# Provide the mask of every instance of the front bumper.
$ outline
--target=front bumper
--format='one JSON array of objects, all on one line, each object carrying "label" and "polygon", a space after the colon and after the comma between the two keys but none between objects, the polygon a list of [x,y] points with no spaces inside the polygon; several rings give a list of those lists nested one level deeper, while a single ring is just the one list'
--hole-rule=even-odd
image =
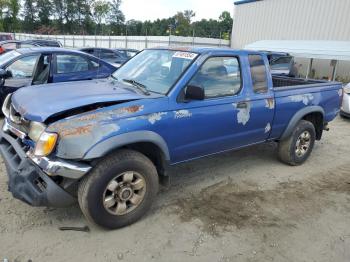
[{"label": "front bumper", "polygon": [[21,138],[15,138],[2,130],[0,130],[0,152],[5,163],[9,180],[8,184],[8,188],[15,198],[25,202],[30,205],[35,206],[44,206],[61,207],[68,206],[76,202],[76,199],[57,184],[26,156],[26,146],[22,144]]}]

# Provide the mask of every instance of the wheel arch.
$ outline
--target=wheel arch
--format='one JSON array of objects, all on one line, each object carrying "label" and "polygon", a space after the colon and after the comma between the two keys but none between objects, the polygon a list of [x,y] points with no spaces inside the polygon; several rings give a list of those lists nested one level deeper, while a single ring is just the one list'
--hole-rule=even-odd
[{"label": "wheel arch", "polygon": [[154,132],[150,131],[136,131],[128,133],[119,135],[105,140],[95,145],[91,148],[88,151],[84,156],[84,160],[91,160],[100,158],[112,153],[117,150],[125,148],[134,150],[139,152],[143,154],[149,158],[153,162],[157,169],[158,173],[161,177],[165,177],[165,169],[167,165],[170,161],[170,155],[167,144],[163,138],[158,134]]},{"label": "wheel arch", "polygon": [[295,127],[298,123],[301,120],[305,120],[309,121],[314,125],[316,133],[316,140],[320,140],[322,136],[324,123],[324,116],[325,114],[323,108],[319,106],[309,106],[311,107],[306,107],[296,112],[289,122],[280,139],[281,140],[285,139],[291,135]]}]

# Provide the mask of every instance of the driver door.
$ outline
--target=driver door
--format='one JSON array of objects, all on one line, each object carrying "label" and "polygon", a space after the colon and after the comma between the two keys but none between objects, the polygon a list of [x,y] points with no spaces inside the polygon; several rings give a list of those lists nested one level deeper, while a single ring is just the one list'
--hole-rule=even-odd
[{"label": "driver door", "polygon": [[14,92],[20,88],[31,85],[33,80],[35,70],[40,54],[35,54],[37,55],[32,55],[19,58],[11,64],[4,68],[8,71],[9,75],[3,82],[1,89],[1,102],[5,99],[7,95]]}]

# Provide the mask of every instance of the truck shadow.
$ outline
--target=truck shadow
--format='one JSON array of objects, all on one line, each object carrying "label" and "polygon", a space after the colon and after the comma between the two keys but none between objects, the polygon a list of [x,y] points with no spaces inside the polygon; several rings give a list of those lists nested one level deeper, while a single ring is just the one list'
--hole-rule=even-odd
[{"label": "truck shadow", "polygon": [[191,184],[197,180],[209,179],[213,177],[217,177],[228,178],[228,172],[237,174],[238,173],[249,170],[249,166],[263,164],[278,163],[277,155],[276,153],[277,147],[276,143],[271,142],[252,146],[242,149],[229,151],[227,152],[205,157],[195,160],[169,167],[169,173],[168,173],[171,178],[171,183],[170,188],[189,183]]}]

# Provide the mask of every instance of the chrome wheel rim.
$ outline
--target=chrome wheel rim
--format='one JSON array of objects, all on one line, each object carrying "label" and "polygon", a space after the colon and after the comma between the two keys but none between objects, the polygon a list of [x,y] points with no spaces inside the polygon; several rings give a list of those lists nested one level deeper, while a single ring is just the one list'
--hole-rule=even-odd
[{"label": "chrome wheel rim", "polygon": [[311,143],[311,136],[310,132],[306,131],[305,131],[301,133],[296,142],[295,152],[298,157],[303,157],[308,151],[310,147]]},{"label": "chrome wheel rim", "polygon": [[108,183],[103,195],[103,203],[104,207],[107,211],[113,215],[124,215],[129,213],[139,206],[142,202],[144,198],[146,190],[146,182],[144,177],[140,174],[134,171],[128,171],[118,175],[114,178]]}]

